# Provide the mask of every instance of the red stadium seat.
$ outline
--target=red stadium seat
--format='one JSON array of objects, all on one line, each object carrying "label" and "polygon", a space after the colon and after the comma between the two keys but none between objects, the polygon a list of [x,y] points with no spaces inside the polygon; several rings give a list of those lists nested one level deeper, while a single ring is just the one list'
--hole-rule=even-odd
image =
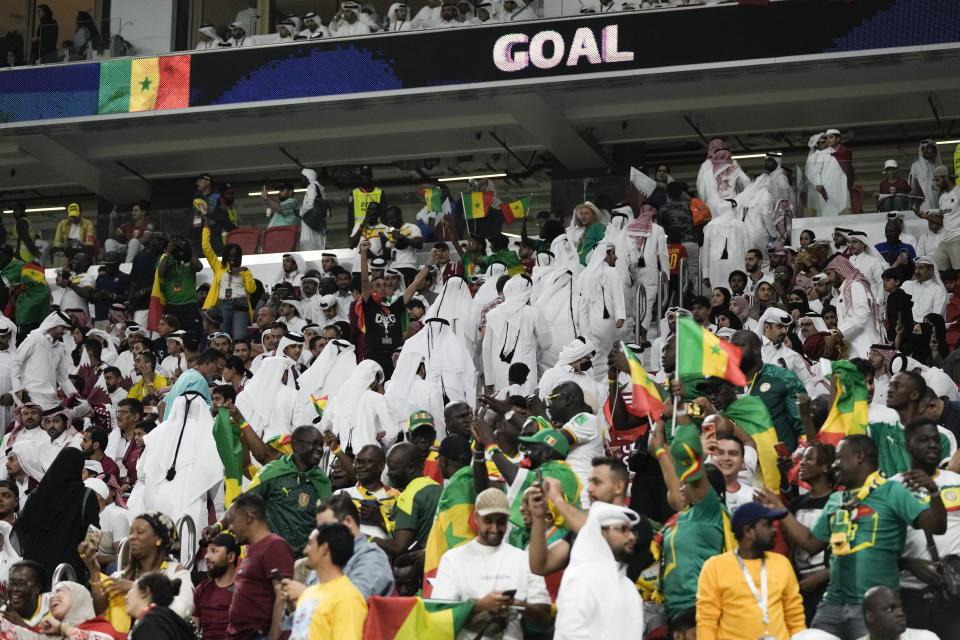
[{"label": "red stadium seat", "polygon": [[238,228],[228,232],[226,240],[226,244],[238,244],[245,255],[255,254],[260,240],[260,230],[256,228]]},{"label": "red stadium seat", "polygon": [[297,225],[286,225],[268,228],[264,231],[262,245],[262,253],[285,253],[293,250],[296,244],[298,229]]},{"label": "red stadium seat", "polygon": [[863,212],[863,206],[864,192],[862,186],[856,185],[850,189],[850,195],[851,213],[858,214]]}]

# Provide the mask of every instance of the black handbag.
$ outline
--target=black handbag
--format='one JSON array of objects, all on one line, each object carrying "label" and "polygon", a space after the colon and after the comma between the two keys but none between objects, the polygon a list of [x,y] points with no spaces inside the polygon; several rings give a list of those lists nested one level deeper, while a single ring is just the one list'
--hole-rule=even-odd
[{"label": "black handbag", "polygon": [[936,567],[941,580],[941,586],[942,596],[945,601],[952,604],[960,604],[960,555],[954,554],[940,557],[933,537],[929,532],[925,532],[927,543],[927,549]]},{"label": "black handbag", "polygon": [[327,222],[330,212],[330,208],[328,202],[318,196],[314,199],[313,206],[306,212],[301,217],[304,223],[313,230],[319,232],[326,232]]}]

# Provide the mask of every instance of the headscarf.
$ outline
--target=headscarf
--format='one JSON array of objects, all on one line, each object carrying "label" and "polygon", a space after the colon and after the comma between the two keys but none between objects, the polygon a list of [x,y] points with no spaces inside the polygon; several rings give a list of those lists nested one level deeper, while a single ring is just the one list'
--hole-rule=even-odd
[{"label": "headscarf", "polygon": [[[88,504],[96,504],[96,499],[83,484],[81,477],[84,461],[83,453],[79,449],[68,447],[61,450],[27,501],[13,528],[21,543],[23,557],[40,563],[51,573],[60,562],[69,562],[80,575],[84,575],[85,568],[76,550],[86,533],[87,524],[98,524],[100,520],[94,515],[92,523],[85,518]],[[98,508],[88,509],[96,515]]]},{"label": "headscarf", "polygon": [[158,511],[147,511],[138,515],[135,519],[141,519],[145,521],[150,525],[154,532],[160,539],[160,547],[173,554],[178,554],[180,549],[180,541],[173,521],[170,517],[163,513]]},{"label": "headscarf", "polygon": [[[23,430],[23,426],[20,420],[21,413],[24,408],[32,408],[40,410],[42,413],[43,409],[39,404],[32,402],[28,402],[15,407],[12,412],[14,421],[14,426],[8,435],[6,445],[9,449],[14,444],[18,436]],[[40,428],[39,424],[38,426],[34,428]]]},{"label": "headscarf", "polygon": [[[938,207],[938,199],[935,194],[935,187],[933,183],[933,171],[935,167],[943,164],[940,154],[939,148],[933,139],[925,139],[919,143],[917,160],[912,163],[908,179],[911,189],[915,182],[922,191],[926,206],[933,208]],[[923,149],[927,146],[933,146],[936,151],[935,158],[932,162],[923,157]]]},{"label": "headscarf", "polygon": [[639,254],[642,256],[646,241],[649,237],[652,230],[653,222],[653,218],[657,211],[653,205],[645,203],[640,208],[640,210],[635,219],[628,224],[624,232],[626,236],[634,238]]},{"label": "headscarf", "polygon": [[[427,382],[439,391],[442,401],[439,408],[430,411],[438,422],[438,431],[442,426],[442,409],[448,402],[465,402],[474,409],[476,405],[476,370],[471,353],[454,333],[448,321],[440,318],[433,318],[425,321],[423,329],[406,341],[396,364],[396,368],[391,384],[398,378],[412,380],[420,361],[424,363]],[[388,395],[396,393],[400,389],[393,389]]]},{"label": "headscarf", "polygon": [[570,364],[585,357],[593,355],[596,351],[596,346],[586,339],[578,337],[573,340],[561,349],[556,363],[563,365]]},{"label": "headscarf", "polygon": [[[748,319],[750,311],[750,303],[747,297],[742,295],[732,296],[730,303],[730,310],[734,312],[743,324],[745,325]],[[736,305],[739,311],[734,310],[734,302],[738,303]]]},{"label": "headscarf", "polygon": [[561,347],[579,335],[579,325],[578,302],[574,273],[569,268],[558,266],[543,277],[538,286],[538,297],[535,303],[538,326],[548,329],[544,333],[551,337],[551,346],[541,345],[540,362],[544,367],[552,367],[556,362],[556,357]]},{"label": "headscarf", "polygon": [[[257,371],[236,398],[236,407],[255,430],[261,434],[270,431],[271,422],[277,399],[284,385],[283,374],[288,371],[292,363],[286,356],[278,355],[263,358]],[[286,386],[292,386],[292,375],[288,374]]]},{"label": "headscarf", "polygon": [[60,621],[75,627],[96,617],[92,597],[89,591],[83,586],[75,582],[67,581],[62,581],[53,585],[52,592],[54,592],[61,587],[65,587],[70,591],[72,604],[69,610]]},{"label": "headscarf", "polygon": [[[826,266],[823,270],[831,269],[835,271],[844,278],[844,282],[841,286],[844,291],[848,291],[851,283],[855,281],[860,282],[868,292],[870,301],[874,307],[876,304],[872,296],[870,285],[865,276],[845,257],[841,255],[836,255]],[[844,296],[845,306],[845,311],[848,313],[852,311],[852,299],[849,293]]]},{"label": "headscarf", "polygon": [[[285,282],[290,282],[296,286],[300,282],[296,280],[297,276],[302,276],[306,271],[306,264],[300,253],[286,253],[281,257],[280,271],[276,280],[275,281],[276,283]],[[296,264],[296,270],[289,276],[283,267],[282,260],[287,257],[293,259]]]},{"label": "headscarf", "polygon": [[355,430],[363,434],[370,430],[371,424],[361,424],[362,419],[380,419],[384,428],[395,423],[392,415],[371,415],[368,411],[377,407],[362,406],[362,398],[371,388],[376,381],[383,381],[385,377],[382,367],[376,362],[371,360],[362,360],[336,394],[329,401],[321,423],[321,429],[329,428],[338,437],[345,448],[351,446],[357,451],[368,442],[354,442],[353,434]]},{"label": "headscarf", "polygon": [[476,312],[478,316],[482,308],[497,298],[496,284],[500,277],[507,274],[507,267],[502,263],[496,262],[489,265],[484,275],[485,279],[484,282],[476,293],[473,299],[473,308]]}]

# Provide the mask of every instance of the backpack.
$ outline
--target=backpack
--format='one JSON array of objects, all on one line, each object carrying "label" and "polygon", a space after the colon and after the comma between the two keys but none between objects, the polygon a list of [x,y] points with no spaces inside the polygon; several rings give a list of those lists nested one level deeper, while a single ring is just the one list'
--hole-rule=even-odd
[{"label": "backpack", "polygon": [[697,198],[691,198],[690,207],[694,226],[702,226],[711,220],[712,216],[710,209],[703,201]]}]

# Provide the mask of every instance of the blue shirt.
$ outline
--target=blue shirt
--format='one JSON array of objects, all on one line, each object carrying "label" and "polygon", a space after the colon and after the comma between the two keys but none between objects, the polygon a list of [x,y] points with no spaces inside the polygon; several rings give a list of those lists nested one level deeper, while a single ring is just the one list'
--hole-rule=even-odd
[{"label": "blue shirt", "polygon": [[166,419],[176,398],[188,391],[194,391],[199,392],[206,402],[212,409],[212,398],[210,393],[209,384],[204,376],[194,369],[188,369],[181,374],[176,381],[169,392],[164,398],[165,408],[163,419]]},{"label": "blue shirt", "polygon": [[[355,538],[353,554],[343,568],[345,574],[366,601],[373,595],[390,596],[394,588],[394,579],[387,555],[380,547],[370,542],[363,534]],[[308,573],[305,584],[309,587],[317,583],[317,576],[315,571],[311,569]]]},{"label": "blue shirt", "polygon": [[883,242],[875,245],[876,249],[887,262],[892,265],[900,255],[901,251],[905,251],[910,262],[913,263],[916,257],[914,246],[900,242],[895,246],[888,242]]}]

